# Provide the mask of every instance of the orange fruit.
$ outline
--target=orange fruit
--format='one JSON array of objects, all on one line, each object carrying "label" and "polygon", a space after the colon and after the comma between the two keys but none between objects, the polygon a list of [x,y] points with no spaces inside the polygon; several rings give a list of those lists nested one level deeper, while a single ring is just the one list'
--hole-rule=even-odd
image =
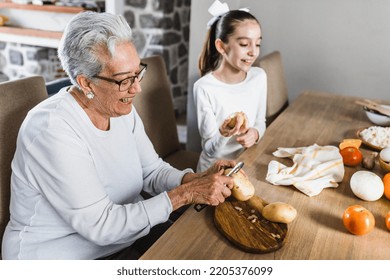
[{"label": "orange fruit", "polygon": [[346,229],[351,233],[357,235],[362,235],[366,234],[370,232],[374,229],[375,225],[375,219],[372,213],[367,209],[360,205],[354,205],[347,208],[344,212],[342,219],[343,219],[343,223]]},{"label": "orange fruit", "polygon": [[386,216],[385,219],[385,223],[388,230],[390,231],[390,211],[389,211]]},{"label": "orange fruit", "polygon": [[362,154],[358,148],[350,146],[347,147],[340,150],[340,153],[342,157],[344,165],[351,166],[355,166],[359,165],[362,161],[363,157]]},{"label": "orange fruit", "polygon": [[388,174],[385,174],[384,179],[383,177],[384,189],[384,194],[386,198],[390,200],[390,173],[386,173]]},{"label": "orange fruit", "polygon": [[339,145],[339,149],[341,150],[347,147],[356,147],[354,148],[359,149],[362,143],[363,142],[359,139],[344,139]]}]

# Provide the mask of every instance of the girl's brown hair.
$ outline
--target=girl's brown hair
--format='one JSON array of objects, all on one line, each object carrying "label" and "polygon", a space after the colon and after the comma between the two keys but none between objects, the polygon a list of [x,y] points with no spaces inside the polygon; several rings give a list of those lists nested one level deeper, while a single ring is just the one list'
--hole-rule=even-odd
[{"label": "girl's brown hair", "polygon": [[215,46],[215,40],[219,38],[222,42],[227,43],[229,38],[234,32],[237,24],[246,20],[253,20],[260,24],[258,20],[254,16],[248,12],[241,10],[232,10],[223,15],[216,21],[212,24],[208,31],[204,45],[201,54],[199,58],[198,66],[201,76],[203,76],[209,72],[215,70],[218,66],[220,62],[221,56],[217,50]]}]

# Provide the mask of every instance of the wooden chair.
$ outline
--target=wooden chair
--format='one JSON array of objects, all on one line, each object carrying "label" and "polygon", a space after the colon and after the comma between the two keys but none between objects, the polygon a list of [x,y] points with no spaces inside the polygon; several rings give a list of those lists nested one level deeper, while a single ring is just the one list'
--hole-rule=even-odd
[{"label": "wooden chair", "polygon": [[279,51],[274,51],[260,58],[258,58],[254,65],[260,67],[264,69],[267,75],[267,100],[266,123],[268,127],[284,109],[286,109],[289,104],[288,97],[288,92],[284,74],[284,72],[281,55]]},{"label": "wooden chair", "polygon": [[[134,100],[134,105],[142,120],[147,134],[153,144],[156,151],[161,158],[172,166],[180,170],[187,168],[192,168],[195,172],[199,158],[200,153],[191,151],[184,150],[180,145],[177,131],[176,120],[171,92],[171,85],[167,75],[166,64],[161,56],[153,56],[142,59],[142,62],[147,64],[147,72],[141,83],[142,91]],[[189,206],[185,206],[171,213],[170,220],[176,221]]]},{"label": "wooden chair", "polygon": [[0,83],[0,245],[2,240],[4,231],[9,219],[10,190],[11,162],[15,153],[17,135],[20,127],[29,110],[37,104],[48,97],[43,77],[39,76],[33,76],[16,80]]},{"label": "wooden chair", "polygon": [[199,157],[199,153],[185,150],[182,148],[179,142],[174,109],[171,92],[171,87],[169,79],[167,75],[166,64],[161,56],[152,56],[141,60],[147,64],[147,71],[145,76],[141,83],[142,91],[134,100],[134,105],[144,124],[146,132],[160,157],[173,166],[179,169],[191,168],[195,171]]}]

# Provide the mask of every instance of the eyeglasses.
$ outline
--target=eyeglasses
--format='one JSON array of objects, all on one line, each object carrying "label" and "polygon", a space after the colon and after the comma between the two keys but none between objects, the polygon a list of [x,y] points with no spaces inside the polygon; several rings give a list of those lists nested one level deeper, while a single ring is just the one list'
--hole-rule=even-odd
[{"label": "eyeglasses", "polygon": [[118,85],[119,87],[119,91],[126,91],[134,84],[136,77],[139,83],[140,82],[141,82],[146,72],[147,66],[147,64],[141,63],[140,64],[142,68],[135,76],[132,76],[119,81],[109,78],[96,75],[92,77],[95,78],[114,83]]}]

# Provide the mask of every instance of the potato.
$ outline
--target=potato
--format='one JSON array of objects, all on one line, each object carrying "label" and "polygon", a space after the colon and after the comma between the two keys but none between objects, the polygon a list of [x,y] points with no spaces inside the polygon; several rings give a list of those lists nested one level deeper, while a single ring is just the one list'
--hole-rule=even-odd
[{"label": "potato", "polygon": [[295,218],[297,214],[297,213],[296,209],[292,206],[288,204],[281,202],[274,202],[267,205],[263,208],[262,214],[264,218],[268,220],[273,222],[284,223],[288,223],[292,222]]},{"label": "potato", "polygon": [[236,125],[238,120],[243,121],[242,127],[243,126],[247,125],[246,124],[245,118],[245,114],[242,112],[235,112],[237,113],[233,113],[230,117],[230,122],[226,125],[231,129],[235,128]]},{"label": "potato", "polygon": [[1,15],[0,16],[0,26],[2,26],[6,24],[9,19],[8,17]]},{"label": "potato", "polygon": [[265,201],[256,195],[253,195],[247,202],[248,205],[252,208],[257,211],[261,214],[264,208],[267,204]]},{"label": "potato", "polygon": [[[251,198],[254,194],[255,193],[255,189],[253,185],[249,180],[243,173],[240,172],[233,174],[232,177],[234,180],[233,188],[231,189],[233,197],[240,201],[246,201]],[[228,174],[231,169],[232,168],[229,168],[224,171],[224,175]]]},{"label": "potato", "polygon": [[[288,204],[281,202],[275,202],[268,204],[262,199],[254,194],[255,193],[255,189],[253,185],[249,180],[241,171],[232,175],[232,177],[234,180],[233,184],[232,193],[233,197],[240,201],[247,201],[247,204],[260,213],[266,219],[272,222],[284,223],[288,223],[292,222],[295,218],[297,214],[296,209],[292,206]],[[224,175],[228,174],[231,168],[229,168],[224,171]]]},{"label": "potato", "polygon": [[234,115],[230,117],[230,122],[229,120],[228,126],[231,130],[232,129],[235,127],[236,123],[236,116]]},{"label": "potato", "polygon": [[268,204],[262,199],[255,195],[247,201],[248,205],[259,212],[266,219],[273,222],[284,223],[288,223],[292,222],[295,218],[297,214],[296,209],[292,206],[288,204],[280,202],[276,202]]}]

